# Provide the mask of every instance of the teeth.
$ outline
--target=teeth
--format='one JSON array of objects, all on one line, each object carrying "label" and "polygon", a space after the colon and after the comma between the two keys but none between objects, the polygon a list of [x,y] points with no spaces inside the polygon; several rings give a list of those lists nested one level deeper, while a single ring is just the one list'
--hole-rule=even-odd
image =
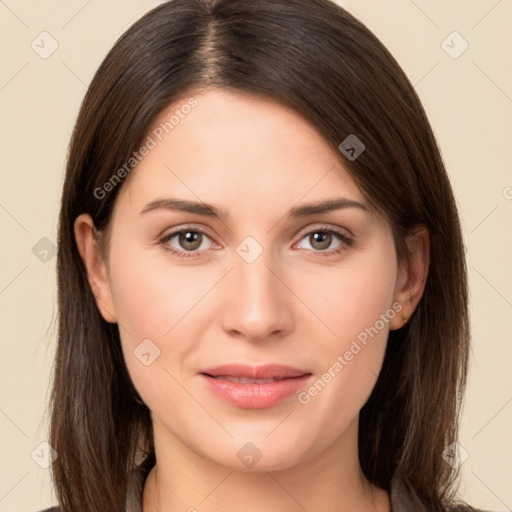
[{"label": "teeth", "polygon": [[215,379],[225,380],[236,383],[249,384],[264,384],[268,383],[275,382],[282,379],[277,378],[255,379],[248,378],[244,377],[226,376],[214,376]]}]

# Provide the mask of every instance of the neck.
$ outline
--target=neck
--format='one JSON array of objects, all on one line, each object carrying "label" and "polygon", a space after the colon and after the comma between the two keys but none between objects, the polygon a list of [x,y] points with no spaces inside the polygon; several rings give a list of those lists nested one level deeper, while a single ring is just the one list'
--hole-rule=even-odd
[{"label": "neck", "polygon": [[198,455],[183,444],[154,419],[154,432],[157,463],[146,479],[143,498],[143,512],[172,512],[176,511],[199,512],[233,511],[259,512],[263,509],[278,512],[291,512],[309,510],[321,510],[325,512],[390,512],[389,496],[385,491],[369,483],[362,473],[358,459],[357,442],[357,421],[345,431],[343,437],[326,447],[324,451],[288,468],[279,470],[241,471],[237,469],[219,465]]}]

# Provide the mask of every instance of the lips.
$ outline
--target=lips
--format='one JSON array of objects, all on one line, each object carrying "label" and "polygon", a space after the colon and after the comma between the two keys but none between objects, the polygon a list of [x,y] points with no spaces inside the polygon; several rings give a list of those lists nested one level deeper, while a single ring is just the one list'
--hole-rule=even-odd
[{"label": "lips", "polygon": [[280,379],[298,377],[310,372],[294,368],[289,366],[270,364],[256,367],[248,365],[229,364],[203,370],[200,372],[213,377],[220,377],[224,376],[235,377],[244,377],[248,379]]},{"label": "lips", "polygon": [[216,376],[212,378],[219,380],[225,380],[238,383],[245,384],[266,384],[271,382],[275,382],[279,380],[284,380],[280,378],[256,379],[244,377],[239,377],[226,375],[224,376]]},{"label": "lips", "polygon": [[203,379],[210,390],[219,397],[238,407],[254,409],[271,407],[281,402],[302,387],[311,376],[311,372],[287,366],[270,364],[256,367],[247,365],[230,364],[202,370],[198,375]]}]

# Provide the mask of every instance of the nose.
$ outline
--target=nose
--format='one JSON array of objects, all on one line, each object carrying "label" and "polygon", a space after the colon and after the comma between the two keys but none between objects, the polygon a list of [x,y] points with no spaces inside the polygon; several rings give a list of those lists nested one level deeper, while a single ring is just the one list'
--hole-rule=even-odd
[{"label": "nose", "polygon": [[231,335],[253,342],[260,342],[283,337],[293,329],[293,314],[291,305],[295,296],[286,285],[286,280],[279,266],[271,261],[270,251],[265,251],[254,261],[249,263],[235,253],[233,268],[226,278],[226,296],[223,302],[222,317],[223,328]]}]

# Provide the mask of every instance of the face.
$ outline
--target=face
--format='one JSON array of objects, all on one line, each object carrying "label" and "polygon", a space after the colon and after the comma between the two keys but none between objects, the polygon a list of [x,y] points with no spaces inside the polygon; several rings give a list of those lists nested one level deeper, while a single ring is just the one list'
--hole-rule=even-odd
[{"label": "face", "polygon": [[[164,137],[158,130],[186,100],[172,105],[162,114],[149,134],[155,142],[122,186],[112,217],[104,283],[94,285],[100,308],[106,318],[118,322],[125,359],[135,387],[152,412],[156,435],[214,462],[239,469],[249,467],[246,456],[260,457],[257,469],[280,470],[324,452],[356,429],[359,411],[371,393],[381,368],[389,330],[403,325],[403,291],[390,224],[373,212],[340,160],[310,124],[294,112],[274,102],[211,89],[195,96],[197,103]],[[304,208],[332,201],[331,208]]]}]

